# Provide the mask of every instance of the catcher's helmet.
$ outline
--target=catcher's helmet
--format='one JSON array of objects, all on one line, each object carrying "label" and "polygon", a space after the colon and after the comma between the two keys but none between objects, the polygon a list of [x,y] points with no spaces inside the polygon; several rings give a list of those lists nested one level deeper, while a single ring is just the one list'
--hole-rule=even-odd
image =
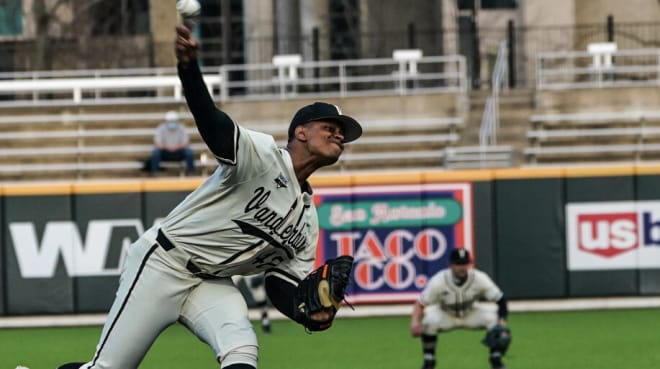
[{"label": "catcher's helmet", "polygon": [[469,264],[471,260],[470,258],[470,254],[468,250],[463,248],[458,248],[452,250],[449,257],[449,263],[462,265]]}]

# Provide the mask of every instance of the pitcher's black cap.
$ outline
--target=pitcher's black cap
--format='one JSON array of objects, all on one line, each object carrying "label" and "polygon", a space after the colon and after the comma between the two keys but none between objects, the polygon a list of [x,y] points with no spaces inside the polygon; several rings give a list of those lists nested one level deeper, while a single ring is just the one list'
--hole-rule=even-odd
[{"label": "pitcher's black cap", "polygon": [[344,142],[350,142],[355,140],[362,135],[362,127],[355,119],[342,113],[338,106],[323,102],[315,102],[315,103],[305,106],[298,110],[292,119],[288,131],[288,137],[290,141],[293,136],[295,129],[299,125],[305,124],[314,121],[330,121],[339,123],[342,127],[344,132]]},{"label": "pitcher's black cap", "polygon": [[458,248],[452,250],[449,257],[449,263],[452,264],[459,264],[463,265],[471,263],[470,262],[470,255],[469,251],[463,248]]}]

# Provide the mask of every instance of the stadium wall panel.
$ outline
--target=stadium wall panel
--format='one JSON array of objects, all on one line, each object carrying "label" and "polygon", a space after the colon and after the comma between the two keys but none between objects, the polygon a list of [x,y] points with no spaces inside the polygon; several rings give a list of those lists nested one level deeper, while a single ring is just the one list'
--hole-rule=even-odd
[{"label": "stadium wall panel", "polygon": [[478,245],[478,254],[475,261],[478,268],[492,276],[497,274],[496,264],[495,233],[493,213],[494,202],[493,191],[493,181],[476,181],[472,182],[473,186],[474,203],[479,205],[474,207],[474,225],[475,245]]},{"label": "stadium wall panel", "polygon": [[[437,226],[451,247],[471,247],[476,257],[476,266],[490,274],[511,299],[631,296],[660,294],[660,267],[653,264],[654,257],[634,261],[640,263],[621,267],[615,261],[642,250],[651,256],[660,249],[660,194],[660,166],[630,167],[615,168],[550,168],[331,175],[322,175],[311,180],[317,194],[332,204],[347,203],[366,208],[375,201],[406,205],[451,203],[460,205],[460,219]],[[140,180],[121,182],[84,182],[49,184],[6,184],[0,188],[0,315],[17,315],[106,312],[113,298],[124,251],[139,234],[156,223],[202,182],[200,178],[163,180]],[[375,228],[355,223],[345,229],[361,236],[351,247],[351,252],[364,251],[369,247],[379,248],[387,260],[371,264],[371,271],[388,290],[375,290],[380,299],[371,302],[393,302],[412,301],[421,287],[418,282],[445,266],[447,249],[434,258],[411,256],[412,238],[435,225],[428,219],[402,220],[397,225]],[[637,235],[642,235],[632,247],[612,251],[597,249],[591,260],[603,260],[603,267],[571,265],[569,228],[573,228],[568,208],[574,205],[588,209],[614,208],[639,209]],[[321,244],[320,257],[332,257],[340,248],[336,245]],[[397,239],[405,255],[387,255],[397,251]],[[422,249],[437,246],[431,242],[414,246]],[[606,211],[604,220],[613,217]],[[403,258],[408,262],[396,264]]]},{"label": "stadium wall panel", "polygon": [[[8,315],[40,314],[70,312],[74,311],[75,292],[74,280],[69,278],[62,262],[54,264],[37,257],[31,257],[41,248],[57,247],[56,242],[71,242],[71,235],[60,233],[59,237],[53,237],[53,243],[39,245],[36,235],[48,232],[54,234],[63,230],[69,230],[73,215],[71,206],[72,196],[68,193],[50,194],[31,194],[5,197],[3,203],[4,223],[2,228],[6,230],[3,246],[5,257],[3,268],[5,281],[3,293]],[[25,270],[22,274],[19,268],[19,260],[23,260]],[[19,237],[24,239],[20,245],[16,245],[14,241]],[[47,223],[52,226],[45,230]],[[11,225],[12,229],[8,229],[7,225]],[[29,278],[24,277],[27,273]]]},{"label": "stadium wall panel", "polygon": [[498,274],[497,278],[506,294],[512,297],[539,298],[550,298],[565,297],[566,290],[563,203],[563,182],[561,178],[536,178],[532,179],[503,179],[496,181],[496,209],[495,213]]},{"label": "stadium wall panel", "polygon": [[[133,187],[128,189],[124,188],[125,192],[104,193],[102,189],[93,191],[99,193],[77,193],[73,202],[73,211],[78,228],[86,250],[93,248],[99,251],[99,256],[105,256],[104,262],[101,266],[103,270],[111,271],[116,270],[119,274],[120,262],[127,248],[144,230],[143,222],[139,221],[142,217],[142,197],[141,188],[137,182]],[[115,291],[118,286],[117,274],[108,275],[81,276],[73,278],[75,289],[75,312],[80,313],[88,313],[106,310],[111,304],[114,298],[114,293],[108,295],[107,291]],[[105,242],[104,236],[106,231],[110,231],[109,242]],[[102,249],[101,245],[108,245],[108,249]],[[108,220],[112,220],[112,226],[110,229]]]},{"label": "stadium wall panel", "polygon": [[4,292],[7,288],[5,281],[6,268],[5,264],[4,229],[4,225],[5,223],[3,218],[4,212],[4,204],[3,189],[4,188],[0,187],[0,240],[2,247],[0,247],[0,316],[5,315],[6,307],[6,302]]}]

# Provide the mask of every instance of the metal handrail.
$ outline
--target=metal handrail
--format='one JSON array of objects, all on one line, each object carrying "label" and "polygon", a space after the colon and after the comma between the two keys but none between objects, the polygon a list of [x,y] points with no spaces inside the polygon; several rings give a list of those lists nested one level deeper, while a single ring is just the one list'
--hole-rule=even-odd
[{"label": "metal handrail", "polygon": [[[295,65],[297,72],[294,77],[281,73],[282,67],[271,63],[226,65],[202,68],[205,78],[214,81],[209,87],[211,94],[220,101],[254,99],[285,99],[305,97],[336,97],[420,93],[449,93],[465,95],[467,91],[466,61],[463,55],[421,57],[417,62],[418,68],[412,73],[401,74],[399,61],[392,58],[345,60],[337,61],[308,61]],[[12,97],[12,102],[27,101],[38,103],[59,99],[72,100],[67,97],[72,95],[74,105],[91,100],[98,102],[116,99],[118,94],[124,98],[137,96],[135,91],[144,91],[146,96],[159,101],[180,99],[178,80],[175,68],[83,70],[73,71],[45,71],[0,73],[0,93]],[[112,79],[132,81],[130,88],[121,89],[122,83],[111,85]],[[174,93],[163,92],[163,88],[174,89]],[[105,94],[111,90],[113,95]]]},{"label": "metal handrail", "polygon": [[544,52],[537,54],[537,65],[536,80],[537,90],[555,90],[585,88],[638,87],[647,86],[656,86],[660,84],[660,49],[626,49],[607,53],[613,61],[611,65],[604,65],[593,62],[601,54],[594,54],[584,51]]},{"label": "metal handrail", "polygon": [[[296,65],[299,77],[292,79],[277,73],[279,68],[271,64],[244,64],[228,65],[220,67],[225,82],[221,85],[220,100],[267,98],[278,98],[283,99],[308,96],[336,96],[343,97],[370,94],[406,94],[412,91],[421,92],[455,93],[462,94],[467,93],[467,83],[465,57],[460,55],[421,57],[418,62],[421,72],[414,74],[399,74],[399,61],[392,58],[344,60],[338,61],[307,61]],[[248,78],[232,78],[233,75],[246,76]]]},{"label": "metal handrail", "polygon": [[499,46],[497,55],[491,79],[491,95],[487,98],[486,103],[482,117],[479,137],[480,141],[480,145],[495,145],[497,140],[497,133],[499,126],[499,91],[504,88],[504,84],[508,71],[508,65],[506,57],[508,53],[507,45],[506,41],[502,41]]}]

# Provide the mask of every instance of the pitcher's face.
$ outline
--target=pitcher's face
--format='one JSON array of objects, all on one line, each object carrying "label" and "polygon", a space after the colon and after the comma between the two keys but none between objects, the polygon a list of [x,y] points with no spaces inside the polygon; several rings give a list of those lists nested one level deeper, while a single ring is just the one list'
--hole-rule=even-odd
[{"label": "pitcher's face", "polygon": [[311,154],[325,158],[331,164],[338,160],[344,149],[344,137],[343,130],[340,124],[330,121],[314,121],[304,125],[305,134],[308,150]]}]

